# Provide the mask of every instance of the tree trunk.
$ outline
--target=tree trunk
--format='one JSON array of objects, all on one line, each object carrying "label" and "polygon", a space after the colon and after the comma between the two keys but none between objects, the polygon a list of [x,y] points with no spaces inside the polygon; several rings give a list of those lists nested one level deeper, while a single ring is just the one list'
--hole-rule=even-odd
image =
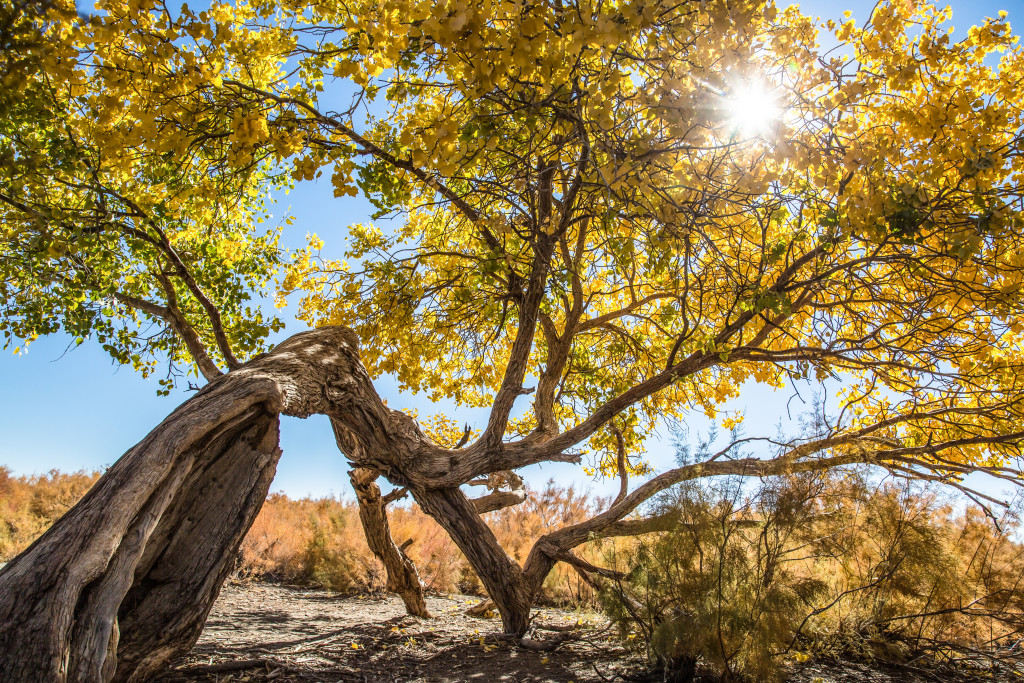
[{"label": "tree trunk", "polygon": [[384,564],[387,575],[387,590],[397,593],[405,604],[408,614],[419,617],[427,618],[431,616],[427,608],[423,593],[423,586],[415,565],[395,543],[391,535],[386,509],[379,486],[375,482],[378,474],[363,468],[357,468],[350,472],[350,477],[359,505],[359,515],[367,542],[374,555]]},{"label": "tree trunk", "polygon": [[441,489],[413,490],[413,495],[424,511],[436,520],[447,532],[462,551],[482,582],[501,615],[505,633],[523,636],[529,627],[529,616],[533,598],[526,584],[520,567],[503,549],[490,529],[478,514],[474,505],[458,488]]},{"label": "tree trunk", "polygon": [[176,656],[187,652],[194,643],[229,571],[242,540],[264,501],[278,462],[278,413],[302,417],[331,410],[356,430],[386,429],[388,416],[358,359],[355,334],[339,326],[299,334],[280,344],[275,350],[215,380],[172,413],[141,442],[122,456],[83,498],[32,545],[0,571],[0,677],[5,681],[139,681],[149,679]]},{"label": "tree trunk", "polygon": [[187,651],[195,642],[245,535],[264,501],[279,458],[277,416],[260,401],[244,400],[231,382],[219,383],[183,405],[109,469],[91,491],[28,549],[0,571],[0,670],[5,681],[134,681],[150,679],[170,659]]},{"label": "tree trunk", "polygon": [[[278,415],[328,414],[346,455],[357,464],[410,486],[424,510],[442,524],[471,562],[500,611],[506,632],[522,635],[528,627],[532,595],[517,564],[508,556],[460,489],[429,483],[487,471],[489,455],[442,449],[428,439],[410,417],[384,406],[359,358],[357,336],[345,327],[327,327],[294,335],[270,352],[216,379],[180,407],[109,469],[87,495],[31,546],[0,571],[0,676],[6,681],[139,681],[148,679],[193,645],[241,544],[266,495],[278,462]],[[369,524],[384,529],[379,519]]]}]

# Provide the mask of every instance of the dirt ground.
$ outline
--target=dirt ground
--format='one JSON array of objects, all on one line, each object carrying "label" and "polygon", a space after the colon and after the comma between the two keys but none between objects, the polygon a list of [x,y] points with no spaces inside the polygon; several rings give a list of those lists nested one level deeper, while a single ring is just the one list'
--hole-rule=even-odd
[{"label": "dirt ground", "polygon": [[[407,616],[400,600],[394,596],[342,596],[321,591],[258,583],[226,585],[212,611],[204,632],[190,654],[172,666],[158,679],[160,683],[321,681],[331,683],[445,683],[506,681],[510,683],[599,683],[651,679],[641,675],[644,662],[624,651],[605,619],[591,612],[545,609],[535,610],[532,637],[539,642],[562,638],[570,628],[573,635],[552,651],[535,651],[495,638],[501,629],[497,618],[477,619],[463,613],[480,599],[462,596],[428,597],[428,606],[435,618],[422,620]],[[910,669],[884,670],[858,663],[825,664],[810,662],[791,672],[792,683],[851,683],[863,680],[880,683],[969,680],[958,676]]]},{"label": "dirt ground", "polygon": [[[189,655],[160,679],[161,683],[173,681],[316,681],[374,683],[446,683],[458,681],[505,681],[520,683],[549,681],[585,683],[606,681],[624,667],[635,668],[603,619],[592,613],[538,609],[533,622],[539,626],[568,627],[580,625],[580,636],[550,652],[531,651],[493,638],[501,630],[499,619],[477,619],[463,613],[480,599],[461,596],[427,597],[428,607],[434,618],[422,620],[407,616],[400,600],[395,596],[345,597],[321,591],[255,583],[226,585],[213,609],[201,637]],[[559,631],[538,631],[536,639],[560,637]],[[251,664],[232,671],[224,669]]]}]

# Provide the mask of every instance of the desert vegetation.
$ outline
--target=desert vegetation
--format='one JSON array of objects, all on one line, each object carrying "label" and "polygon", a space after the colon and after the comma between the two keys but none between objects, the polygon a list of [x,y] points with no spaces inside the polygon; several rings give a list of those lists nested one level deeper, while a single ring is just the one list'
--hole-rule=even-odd
[{"label": "desert vegetation", "polygon": [[700,667],[725,680],[780,680],[787,663],[829,658],[858,659],[916,666],[931,671],[944,666],[975,669],[987,677],[998,671],[1024,671],[1019,642],[1024,632],[1024,556],[1019,518],[1008,512],[993,520],[978,506],[959,504],[931,487],[873,480],[861,469],[841,473],[779,477],[751,486],[737,477],[681,487],[660,499],[661,512],[672,519],[666,532],[637,539],[626,557],[612,549],[606,559],[624,573],[620,580],[605,584],[601,599],[626,642],[645,653],[672,680],[690,680]]},{"label": "desert vegetation", "polygon": [[100,472],[86,472],[64,473],[54,469],[44,475],[30,476],[13,476],[9,467],[0,466],[0,562],[7,562],[21,552],[50,526],[85,494],[100,476]]},{"label": "desert vegetation", "polygon": [[[353,499],[329,497],[293,499],[281,493],[270,494],[240,546],[234,569],[235,577],[242,580],[264,580],[319,587],[340,592],[379,592],[386,586],[386,570],[369,549],[358,517],[358,503]],[[9,468],[0,466],[0,563],[13,559],[79,500],[101,475],[97,472],[64,473],[56,470],[37,476],[13,476]],[[439,525],[413,503],[393,506],[388,510],[392,532],[405,546],[404,551],[414,560],[428,591],[484,596],[483,587],[463,555]],[[558,527],[585,519],[608,502],[580,492],[574,487],[548,482],[544,487],[530,491],[524,504],[487,513],[499,539],[520,562],[538,537]],[[593,588],[568,566],[553,571],[548,577],[539,600],[542,604],[595,604]],[[608,544],[583,549],[583,557],[599,562]]]},{"label": "desert vegetation", "polygon": [[[312,584],[339,591],[381,591],[386,584],[385,570],[369,549],[358,516],[356,500],[320,499],[293,500],[281,494],[271,494],[242,544],[237,569],[238,576]],[[486,596],[483,586],[460,551],[443,529],[414,503],[389,507],[391,532],[418,567],[426,591]],[[584,519],[606,502],[580,493],[573,486],[561,487],[550,481],[544,488],[530,492],[524,503],[487,514],[500,542],[521,562],[538,537],[563,525]],[[541,604],[593,603],[593,589],[567,565],[548,575],[540,600]],[[586,549],[584,556],[599,562],[603,550],[596,546]]]},{"label": "desert vegetation", "polygon": [[[995,520],[982,509],[933,487],[875,479],[863,468],[836,473],[771,478],[753,486],[739,477],[729,477],[675,488],[652,503],[664,528],[643,536],[592,541],[580,549],[581,558],[609,569],[599,581],[564,564],[548,575],[538,603],[603,610],[609,616],[625,646],[644,655],[656,671],[673,680],[688,681],[701,672],[727,680],[779,680],[793,662],[834,658],[912,665],[931,671],[944,666],[990,674],[993,670],[1024,671],[1024,654],[1015,646],[1024,635],[1024,554],[1019,517],[1007,510]],[[262,581],[323,588],[339,593],[378,594],[387,586],[386,570],[367,545],[360,523],[357,501],[331,497],[294,499],[276,492],[267,499],[241,545],[233,573],[238,582]],[[100,473],[79,472],[17,477],[0,467],[0,563],[22,551],[91,487]],[[470,564],[440,526],[413,503],[390,509],[391,531],[417,566],[429,594],[486,595]],[[488,513],[499,540],[520,562],[536,540],[553,530],[591,516],[610,502],[549,482],[542,489],[530,490],[523,504]]]},{"label": "desert vegetation", "polygon": [[[771,2],[432,0],[229,0],[202,10],[150,0],[103,0],[88,14],[70,0],[22,0],[0,9],[0,333],[16,353],[42,335],[64,333],[73,344],[98,344],[118,363],[161,376],[164,393],[186,382],[197,391],[101,475],[87,494],[0,572],[0,668],[11,680],[142,680],[154,675],[193,644],[268,495],[279,457],[279,416],[325,415],[350,472],[366,543],[411,614],[427,617],[421,576],[401,529],[404,495],[444,530],[494,603],[504,633],[524,645],[535,605],[560,564],[591,586],[624,582],[620,572],[584,558],[589,544],[672,532],[673,513],[649,505],[657,496],[726,476],[757,482],[870,467],[874,476],[939,483],[993,509],[1006,502],[972,485],[977,473],[1019,487],[1024,481],[1024,109],[1020,105],[1024,51],[1004,11],[983,18],[956,39],[949,9],[903,0],[882,0],[865,16],[822,20]],[[645,443],[652,431],[702,413],[729,429],[739,423],[728,404],[755,383],[785,390],[835,384],[834,410],[803,435],[749,437],[761,446],[748,453],[729,449],[651,473]],[[596,471],[621,483],[615,498],[543,531],[528,547],[501,527],[528,498],[517,470],[546,461],[582,464],[586,455]],[[302,580],[351,584],[367,573],[339,538],[355,525],[329,504],[307,502],[308,538],[294,563]],[[294,234],[271,205],[293,185],[320,179],[336,201],[359,195],[374,208],[341,232]],[[789,547],[768,536],[771,505],[736,521],[744,529],[680,557],[683,567],[718,551],[720,577]],[[401,392],[487,412],[476,425],[393,410],[377,390],[386,374]],[[761,671],[761,655],[743,656],[718,628],[722,669]],[[281,339],[283,307],[267,313],[258,303],[290,303],[307,329]],[[766,592],[749,604],[796,599],[762,579]],[[273,565],[273,538],[255,556]]]}]

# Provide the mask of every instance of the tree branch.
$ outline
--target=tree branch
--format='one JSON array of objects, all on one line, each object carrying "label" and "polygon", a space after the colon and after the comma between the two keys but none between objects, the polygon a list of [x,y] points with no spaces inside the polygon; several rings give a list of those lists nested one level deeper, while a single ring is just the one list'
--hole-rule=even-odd
[{"label": "tree branch", "polygon": [[526,500],[527,496],[525,489],[519,489],[511,491],[497,491],[471,500],[478,514],[483,514],[505,508],[520,504]]},{"label": "tree branch", "polygon": [[621,432],[617,427],[613,426],[612,431],[616,439],[617,461],[616,460],[618,474],[620,479],[620,489],[618,494],[612,504],[613,506],[625,498],[628,493],[628,473],[626,465],[626,458],[624,438]]},{"label": "tree branch", "polygon": [[386,506],[397,500],[404,498],[408,495],[408,489],[403,487],[401,488],[397,488],[382,496],[382,505]]},{"label": "tree branch", "polygon": [[113,297],[118,301],[128,306],[144,312],[154,317],[161,318],[167,322],[185,345],[201,373],[208,382],[223,374],[207,353],[206,348],[195,329],[190,325],[175,305],[175,300],[169,295],[167,306],[162,306],[141,298],[125,294],[114,292]]}]

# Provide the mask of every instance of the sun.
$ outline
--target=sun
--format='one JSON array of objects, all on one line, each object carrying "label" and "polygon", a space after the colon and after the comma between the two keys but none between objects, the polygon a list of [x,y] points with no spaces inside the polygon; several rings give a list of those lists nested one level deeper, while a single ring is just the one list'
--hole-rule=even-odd
[{"label": "sun", "polygon": [[781,119],[782,110],[778,101],[778,92],[765,82],[756,80],[738,83],[725,93],[723,99],[728,123],[734,134],[744,138],[759,137],[768,134]]}]

